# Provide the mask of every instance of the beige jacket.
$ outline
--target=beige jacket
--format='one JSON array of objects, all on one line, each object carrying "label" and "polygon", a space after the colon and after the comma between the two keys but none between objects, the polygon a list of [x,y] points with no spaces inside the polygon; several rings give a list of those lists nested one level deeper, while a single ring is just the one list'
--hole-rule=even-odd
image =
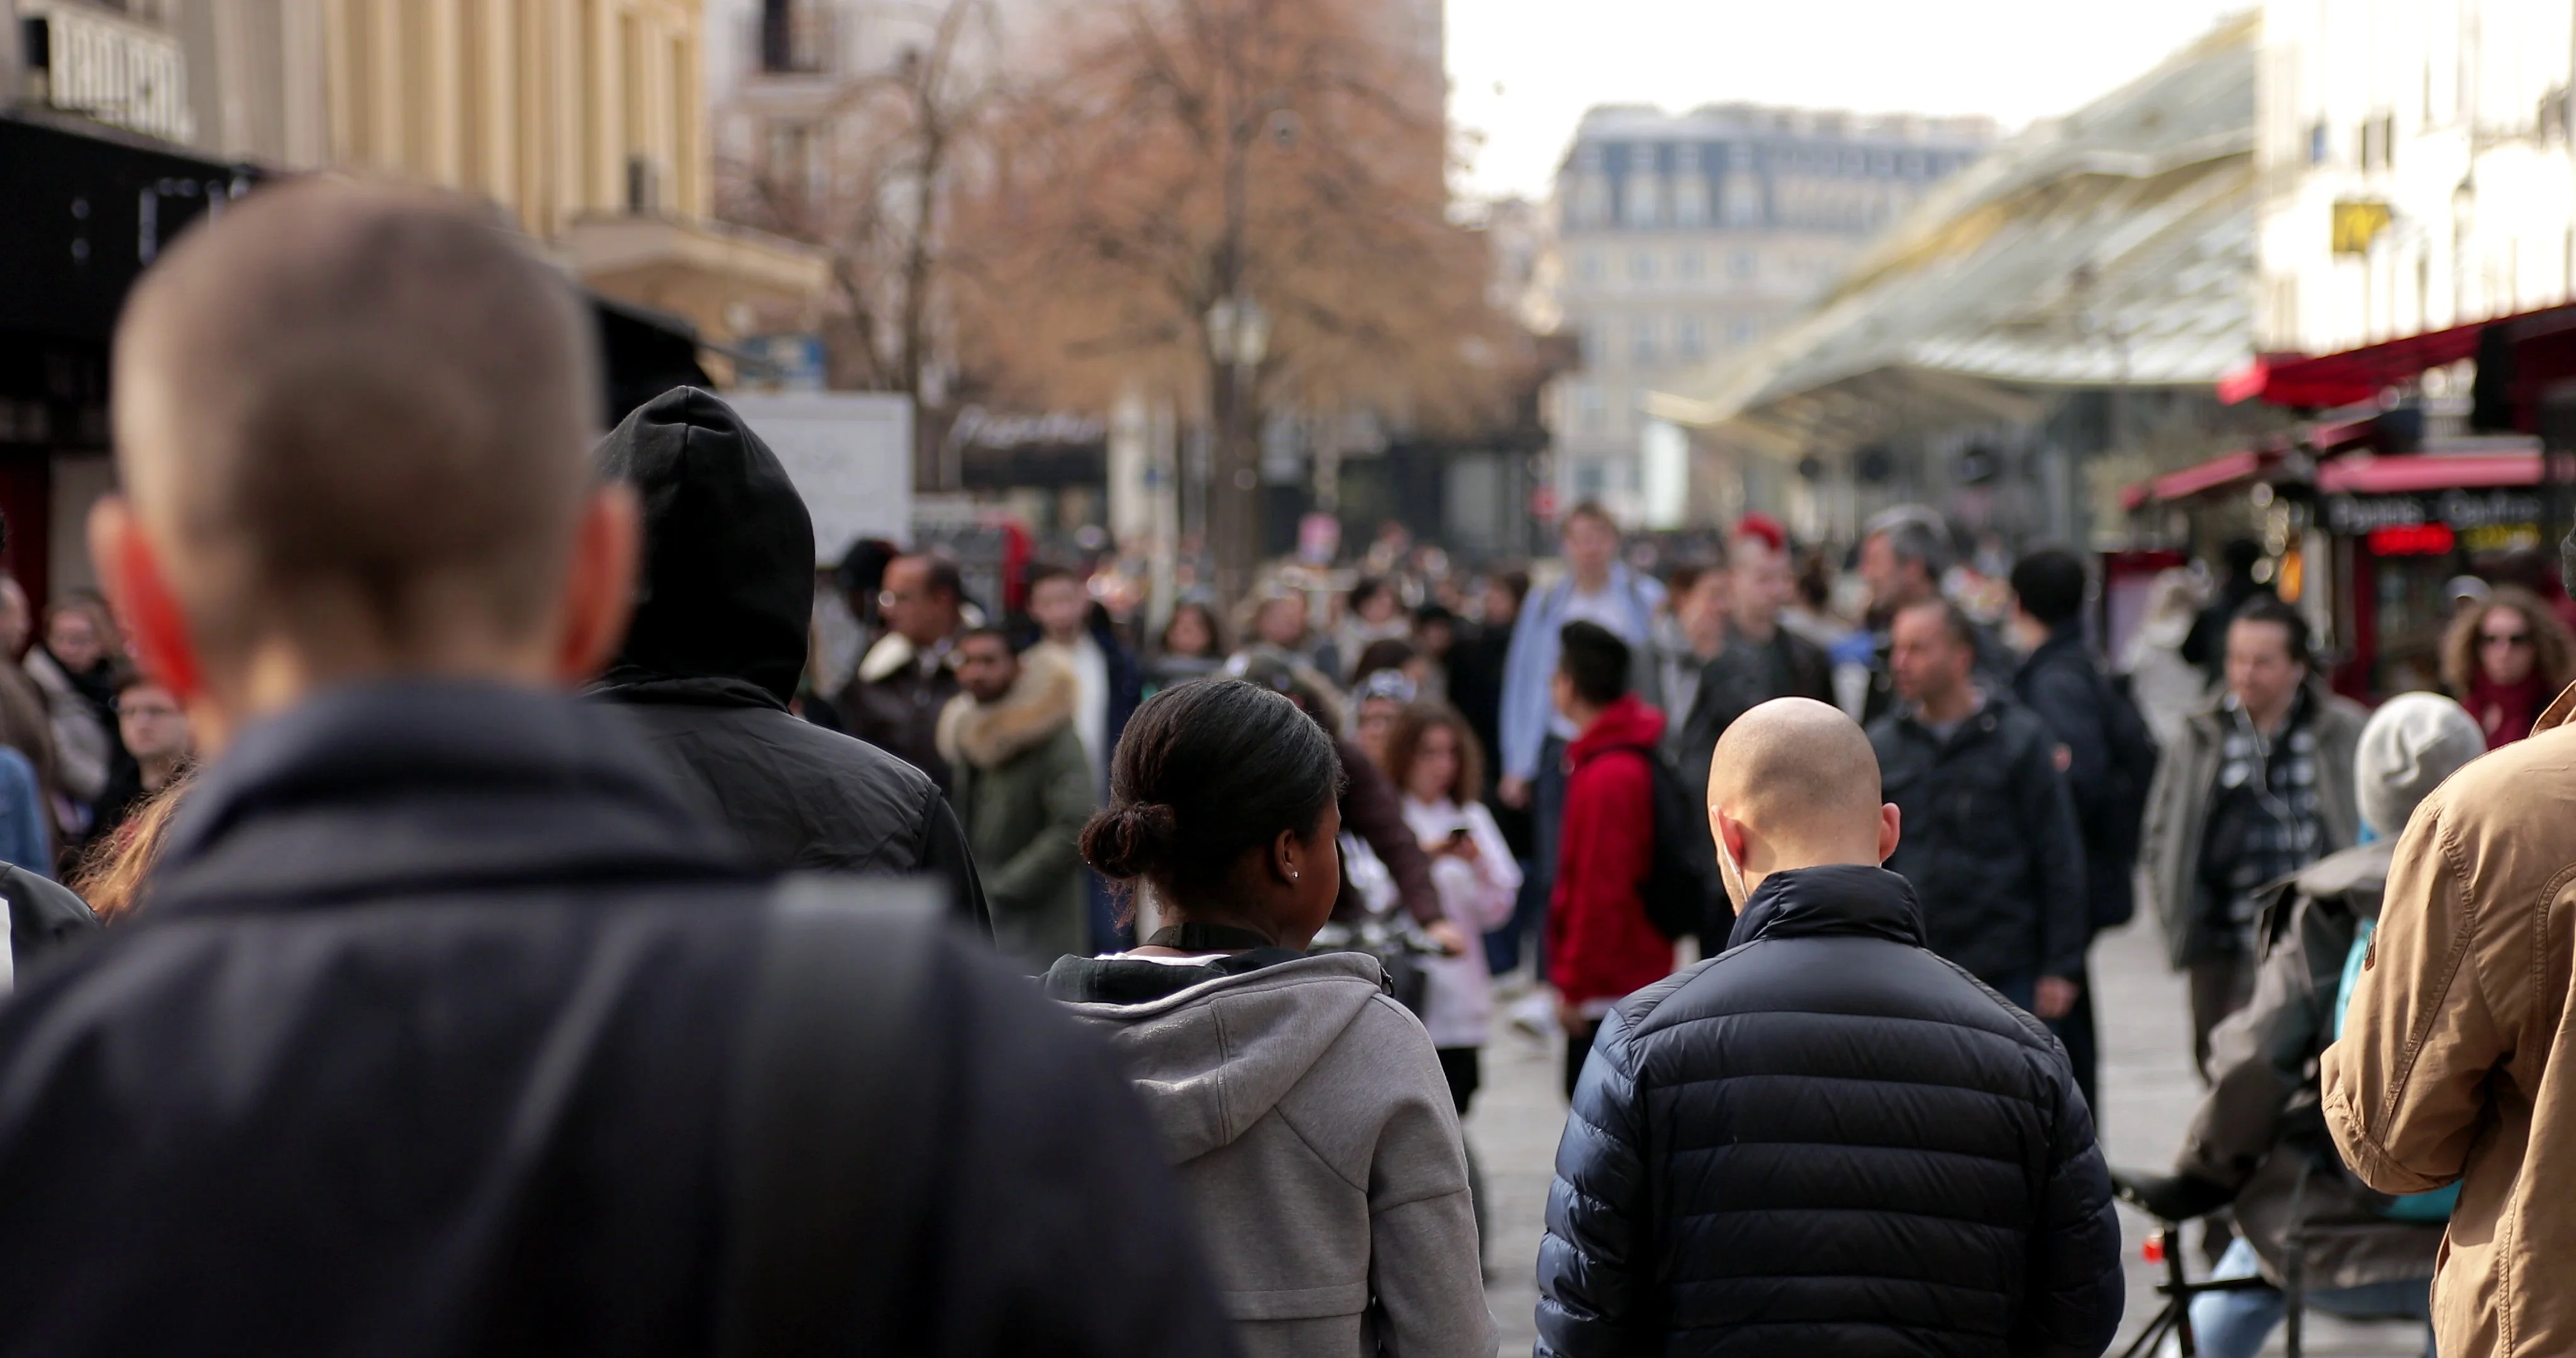
[{"label": "beige jacket", "polygon": [[2339,1040],[2322,1057],[2323,1112],[2349,1166],[2372,1187],[2391,1194],[2425,1191],[2458,1181],[2462,1191],[2436,1263],[2432,1303],[2439,1350],[2447,1358],[2576,1354],[2576,1059],[2552,1062],[2554,1044],[2565,1034],[2576,909],[2576,730],[2567,729],[2576,701],[2573,688],[2551,705],[2533,737],[2485,756],[2455,774],[2420,805],[2398,843],[2379,924]]}]

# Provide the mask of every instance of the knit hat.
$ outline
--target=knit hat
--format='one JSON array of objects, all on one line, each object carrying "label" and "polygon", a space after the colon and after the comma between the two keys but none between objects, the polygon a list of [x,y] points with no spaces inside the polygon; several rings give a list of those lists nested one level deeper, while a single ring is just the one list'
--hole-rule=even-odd
[{"label": "knit hat", "polygon": [[2448,776],[2486,751],[2486,742],[2476,722],[2452,699],[2428,692],[2412,692],[2393,698],[2377,710],[2361,732],[2355,759],[2358,807],[2363,822],[2380,838],[2395,838],[2417,805]]}]

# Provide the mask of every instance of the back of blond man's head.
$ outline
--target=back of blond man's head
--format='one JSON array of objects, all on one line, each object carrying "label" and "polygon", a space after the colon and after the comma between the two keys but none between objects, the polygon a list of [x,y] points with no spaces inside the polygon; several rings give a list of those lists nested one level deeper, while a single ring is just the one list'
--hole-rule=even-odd
[{"label": "back of blond man's head", "polygon": [[261,645],[367,655],[394,669],[438,668],[442,650],[468,634],[517,637],[539,630],[553,610],[587,492],[600,389],[592,329],[568,284],[483,209],[449,194],[311,179],[257,192],[184,238],[136,287],[116,338],[113,401],[119,471],[138,518],[155,541],[197,649],[210,667],[237,663]]}]

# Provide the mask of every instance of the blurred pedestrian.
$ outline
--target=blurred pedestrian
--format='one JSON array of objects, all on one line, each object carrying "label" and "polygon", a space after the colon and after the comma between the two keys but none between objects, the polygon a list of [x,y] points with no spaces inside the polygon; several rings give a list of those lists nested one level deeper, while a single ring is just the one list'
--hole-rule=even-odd
[{"label": "blurred pedestrian", "polygon": [[1783,624],[1783,614],[1795,590],[1787,559],[1785,530],[1769,517],[1752,513],[1739,522],[1730,543],[1728,581],[1723,614],[1724,646],[1697,678],[1689,703],[1667,710],[1679,729],[1670,741],[1685,789],[1704,791],[1710,757],[1725,729],[1745,711],[1776,698],[1794,696],[1835,703],[1832,659],[1821,646]]},{"label": "blurred pedestrian", "polygon": [[1564,625],[1553,686],[1553,704],[1576,734],[1565,750],[1568,772],[1561,833],[1546,930],[1548,978],[1555,989],[1558,1022],[1566,1038],[1564,1084],[1570,1098],[1595,1032],[1616,1001],[1672,973],[1674,946],[1647,915],[1642,890],[1655,860],[1654,768],[1663,734],[1663,716],[1628,690],[1632,659],[1628,643],[1596,624],[1578,621]]},{"label": "blurred pedestrian", "polygon": [[2150,584],[2146,609],[2118,666],[2127,677],[2132,694],[2160,749],[2170,750],[2179,743],[2189,718],[2206,704],[2209,683],[2204,672],[2181,658],[2180,650],[2202,604],[2197,582],[2189,571],[2174,569],[2161,572]]},{"label": "blurred pedestrian", "polygon": [[2208,685],[2214,687],[2225,682],[2228,662],[2228,636],[2234,619],[2257,597],[2278,598],[2271,585],[2255,578],[2265,558],[2262,545],[2252,538],[2230,539],[2222,545],[2214,595],[2200,610],[2179,650],[2182,659],[2204,671]]},{"label": "blurred pedestrian", "polygon": [[[1403,817],[1400,792],[1371,756],[1342,735],[1344,714],[1323,677],[1310,669],[1289,664],[1272,655],[1255,654],[1229,666],[1234,676],[1285,695],[1334,740],[1344,774],[1337,805],[1342,831],[1363,843],[1388,871],[1403,910],[1439,949],[1453,955],[1464,952],[1472,942],[1448,921],[1433,883],[1430,863]],[[1343,873],[1334,919],[1348,924],[1371,913],[1354,874]]]},{"label": "blurred pedestrian", "polygon": [[2281,1289],[2295,1272],[2304,1306],[2354,1318],[2429,1317],[2428,1290],[2452,1195],[2395,1201],[2363,1184],[2336,1156],[2319,1154],[2319,1058],[2335,1038],[2382,907],[2396,842],[2413,810],[2435,787],[2487,748],[2476,723],[2456,704],[2435,694],[2413,692],[2393,699],[2374,713],[2359,738],[2356,757],[2357,797],[2368,842],[2327,856],[2275,889],[2263,915],[2259,969],[2252,1001],[2213,1031],[2210,1082],[2169,1175],[2135,1176],[2131,1188],[2149,1209],[2165,1220],[2193,1220],[2226,1206],[2239,1233],[2212,1274],[2218,1278],[2262,1278],[2267,1287],[2205,1294],[2192,1303],[2192,1322],[2201,1350],[2215,1358],[2254,1358],[2285,1312]]},{"label": "blurred pedestrian", "polygon": [[[47,808],[47,826],[58,842],[66,842],[77,827],[68,821],[56,774],[55,744],[48,701],[18,660],[29,644],[33,619],[26,595],[13,577],[0,572],[0,744],[15,749],[30,761]],[[6,519],[0,519],[0,544],[6,541]]]},{"label": "blurred pedestrian", "polygon": [[1412,629],[1401,592],[1393,581],[1380,576],[1364,576],[1355,582],[1346,599],[1344,615],[1332,636],[1316,653],[1316,667],[1339,684],[1350,684],[1360,677],[1355,666],[1370,644],[1384,640],[1404,640]]},{"label": "blurred pedestrian", "polygon": [[139,672],[128,672],[119,683],[116,700],[120,737],[131,757],[118,765],[94,810],[88,838],[90,842],[114,833],[136,806],[156,795],[177,778],[195,752],[188,717],[175,694],[163,683]]},{"label": "blurred pedestrian", "polygon": [[960,688],[953,667],[953,647],[966,625],[964,583],[955,563],[941,556],[912,554],[897,558],[886,567],[881,605],[888,630],[867,652],[838,703],[852,734],[922,770],[945,792],[951,787],[950,771],[937,754],[934,735],[939,713]]},{"label": "blurred pedestrian", "polygon": [[[1419,702],[1404,710],[1387,741],[1384,768],[1404,794],[1404,816],[1432,861],[1433,877],[1446,917],[1468,938],[1480,937],[1508,920],[1523,878],[1480,794],[1483,786],[1482,754],[1462,716],[1444,704]],[[1473,952],[1459,957],[1429,959],[1423,1019],[1447,1076],[1456,1112],[1463,1118],[1481,1082],[1481,1055],[1490,1027],[1490,984],[1485,957]]]},{"label": "blurred pedestrian", "polygon": [[1606,509],[1588,500],[1573,507],[1563,522],[1560,541],[1568,572],[1528,599],[1515,625],[1501,689],[1498,737],[1502,771],[1495,798],[1503,806],[1531,811],[1532,860],[1528,865],[1528,888],[1539,902],[1553,899],[1567,780],[1567,753],[1576,729],[1553,700],[1563,628],[1577,621],[1587,622],[1618,638],[1642,673],[1622,678],[1622,694],[1653,684],[1650,654],[1653,619],[1664,598],[1661,585],[1620,560],[1621,535]]},{"label": "blurred pedestrian", "polygon": [[928,775],[893,753],[794,717],[788,710],[809,654],[815,587],[812,528],[807,508],[772,449],[719,396],[686,386],[663,393],[631,412],[594,450],[602,476],[632,487],[644,506],[643,590],[614,660],[589,691],[594,699],[613,703],[734,832],[763,871],[836,871],[875,875],[930,874],[942,880],[959,919],[986,933],[984,897],[958,819]]},{"label": "blurred pedestrian", "polygon": [[116,733],[113,709],[119,647],[108,610],[91,596],[73,595],[48,609],[42,638],[24,655],[24,669],[46,700],[55,752],[54,770],[59,790],[78,808],[75,824],[85,832],[91,810],[103,792],[122,752]]},{"label": "blurred pedestrian", "polygon": [[1174,688],[1143,705],[1116,755],[1111,802],[1083,833],[1083,854],[1093,867],[1151,899],[1158,928],[1127,955],[1063,958],[1046,974],[1045,990],[1108,1040],[1124,1061],[1193,1200],[1245,1353],[1255,1358],[1359,1358],[1378,1353],[1491,1358],[1495,1351],[1461,1137],[1439,1060],[1421,1024],[1389,996],[1378,960],[1355,952],[1303,953],[1336,906],[1339,759],[1327,734],[1281,694],[1255,684],[1215,679]]},{"label": "blurred pedestrian", "polygon": [[2538,597],[2517,585],[2494,588],[2485,599],[2462,609],[2444,636],[2441,653],[2442,683],[2480,725],[2490,750],[2527,737],[2541,712],[2576,679],[2576,637]]},{"label": "blurred pedestrian", "polygon": [[1886,865],[1909,881],[1922,913],[1925,944],[2043,1021],[2064,1021],[2078,998],[2091,931],[2085,860],[2075,811],[2058,758],[2059,742],[2044,720],[2015,701],[2010,690],[1988,691],[1976,673],[1974,624],[1957,605],[1935,597],[1901,608],[1893,619],[1891,665],[1901,706],[1868,726],[1887,801],[1903,811],[1905,835]]},{"label": "blurred pedestrian", "polygon": [[93,511],[93,540],[146,667],[178,690],[211,754],[153,869],[148,922],[65,952],[12,999],[0,1046],[0,1332],[53,1353],[937,1352],[1209,1354],[1228,1344],[1181,1200],[1106,1052],[919,909],[841,883],[774,883],[647,750],[627,714],[568,692],[610,657],[639,586],[637,497],[590,464],[599,394],[592,316],[561,275],[465,198],[316,178],[260,189],[167,248],[127,301],[112,360],[120,496]]},{"label": "blurred pedestrian", "polygon": [[1702,671],[1726,650],[1730,574],[1723,565],[1683,565],[1674,568],[1665,578],[1667,608],[1656,617],[1650,643],[1657,672],[1657,691],[1667,718],[1667,742],[1679,739],[1684,714],[1688,714],[1700,686]]},{"label": "blurred pedestrian", "polygon": [[[2027,656],[2013,677],[2013,696],[2044,723],[2061,751],[2059,761],[2082,839],[2088,951],[2093,935],[2128,924],[2135,912],[2134,877],[2147,799],[2160,753],[2151,732],[2133,703],[2104,676],[2085,637],[2082,614],[2089,586],[2085,564],[2072,551],[2043,547],[2024,556],[2009,571],[2015,646]],[[2079,990],[2058,1029],[2087,1102],[2098,1102],[2096,1016],[2088,968],[2074,977]]]},{"label": "blurred pedestrian", "polygon": [[[1311,628],[1309,606],[1304,592],[1273,584],[1267,592],[1256,596],[1248,613],[1241,646],[1245,650],[1263,650],[1295,664],[1317,668],[1318,639]],[[1328,675],[1328,682],[1338,685],[1342,677]]]},{"label": "blurred pedestrian", "polygon": [[1459,619],[1449,607],[1439,602],[1426,602],[1414,610],[1411,643],[1421,658],[1422,672],[1414,677],[1425,701],[1447,701],[1449,696],[1449,666],[1459,642]]},{"label": "blurred pedestrian", "polygon": [[1387,743],[1402,713],[1415,703],[1419,694],[1414,684],[1400,669],[1391,668],[1368,671],[1352,695],[1353,718],[1351,739],[1369,763],[1386,771]]},{"label": "blurred pedestrian", "polygon": [[2572,704],[2560,700],[2543,714],[2532,737],[2474,759],[2424,797],[2398,835],[2376,928],[2349,971],[2355,976],[2340,1036],[2320,1057],[2324,1119],[2345,1165],[2381,1194],[2421,1194],[2457,1185],[2457,1198],[2434,1263],[2431,1302],[2437,1352],[2446,1358],[2566,1353],[2576,1335],[2576,1295],[2565,1286],[2567,1260],[2576,1259],[2576,1199],[2566,1189],[2576,1159],[2576,1095],[2565,1045],[2570,996],[2569,921],[2576,916],[2576,827],[2564,810],[2576,793],[2576,735],[2567,728]]},{"label": "blurred pedestrian", "polygon": [[1183,600],[1175,607],[1162,632],[1150,664],[1150,680],[1155,692],[1221,671],[1228,652],[1224,630],[1214,608],[1200,600]]},{"label": "blurred pedestrian", "polygon": [[999,627],[972,628],[958,640],[955,662],[962,689],[943,712],[937,734],[938,749],[954,773],[953,799],[981,878],[996,947],[1031,974],[1042,972],[1057,956],[1088,951],[1092,945],[1085,877],[1075,841],[1100,800],[1079,736],[1079,681],[1072,663],[1054,642],[1039,642],[1017,656]]},{"label": "blurred pedestrian", "polygon": [[1539,1260],[1538,1353],[1543,1358],[1599,1354],[2100,1354],[2116,1330],[2124,1305],[2121,1234],[2088,1108],[2047,1031],[1925,947],[1924,916],[1906,879],[1878,866],[1900,847],[1898,810],[1882,805],[1871,744],[1847,716],[1822,704],[1796,698],[1764,704],[1731,726],[1719,744],[1708,812],[1728,886],[1745,905],[1723,953],[1610,1009],[1584,1070],[1559,1150]]},{"label": "blurred pedestrian", "polygon": [[2167,748],[2151,792],[2142,856],[2174,967],[2189,974],[2196,1067],[2206,1075],[2210,1029],[2249,1000],[2257,958],[2255,935],[2263,888],[2358,840],[2353,753],[2366,716],[2356,705],[2331,693],[2313,678],[2307,621],[2296,609],[2265,592],[2253,595],[2226,631],[2226,692],[2188,721],[2179,740]]},{"label": "blurred pedestrian", "polygon": [[1105,792],[1109,755],[1142,696],[1143,677],[1135,652],[1121,640],[1080,576],[1067,566],[1043,565],[1028,574],[1028,611],[1043,640],[1055,647],[1070,664],[1079,686],[1074,726],[1097,785]]},{"label": "blurred pedestrian", "polygon": [[[1859,571],[1869,590],[1868,624],[1872,631],[1874,654],[1861,716],[1866,726],[1901,704],[1890,662],[1892,621],[1902,609],[1945,597],[1942,583],[1957,561],[1954,543],[1945,521],[1934,511],[1919,505],[1901,505],[1881,513],[1866,525],[1859,555]],[[2015,665],[2008,648],[1983,624],[1973,624],[1975,674],[1990,692],[2007,687]]]},{"label": "blurred pedestrian", "polygon": [[[1479,594],[1478,616],[1472,631],[1453,647],[1448,659],[1448,697],[1468,721],[1484,751],[1499,757],[1499,726],[1504,676],[1519,614],[1530,586],[1528,574],[1518,570],[1496,570],[1486,573]],[[1497,810],[1498,822],[1527,819],[1526,808]],[[1498,757],[1486,769],[1489,783],[1500,776]]]}]

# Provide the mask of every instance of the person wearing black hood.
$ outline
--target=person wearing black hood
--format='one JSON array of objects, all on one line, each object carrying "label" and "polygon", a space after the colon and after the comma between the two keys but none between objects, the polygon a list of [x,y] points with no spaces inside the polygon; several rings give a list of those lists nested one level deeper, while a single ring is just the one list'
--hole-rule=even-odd
[{"label": "person wearing black hood", "polygon": [[879,748],[799,720],[787,710],[807,659],[815,582],[813,534],[807,510],[776,456],[725,402],[705,391],[684,387],[665,392],[631,413],[598,447],[602,475],[630,483],[642,501],[646,542],[634,615],[618,657],[592,689],[593,697],[621,704],[710,801],[767,871],[824,870],[876,874],[938,873],[953,883],[955,909],[990,936],[986,902],[957,818],[929,776]]}]

